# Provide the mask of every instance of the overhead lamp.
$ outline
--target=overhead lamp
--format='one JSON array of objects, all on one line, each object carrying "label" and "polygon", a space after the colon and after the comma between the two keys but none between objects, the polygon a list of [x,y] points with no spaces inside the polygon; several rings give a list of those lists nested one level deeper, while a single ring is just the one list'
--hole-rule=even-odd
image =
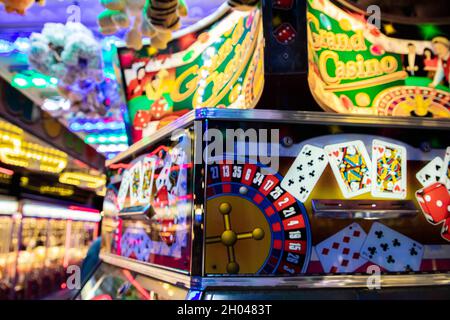
[{"label": "overhead lamp", "polygon": [[90,173],[82,172],[71,171],[67,171],[60,174],[59,178],[59,182],[61,183],[94,189],[98,189],[104,187],[106,184],[106,176],[104,175],[97,176]]},{"label": "overhead lamp", "polygon": [[95,144],[113,144],[118,143],[122,144],[127,142],[128,140],[127,136],[124,134],[109,134],[105,135],[99,134],[90,134],[92,135],[88,135],[84,138],[86,143]]},{"label": "overhead lamp", "polygon": [[77,208],[66,207],[34,202],[24,202],[22,210],[24,216],[38,217],[59,219],[76,220],[98,222],[102,219],[99,211],[87,208],[75,207]]},{"label": "overhead lamp", "polygon": [[23,130],[20,128],[9,123],[8,122],[0,121],[0,149],[6,148],[8,149],[12,149],[17,151],[23,139]]},{"label": "overhead lamp", "polygon": [[44,103],[42,105],[42,109],[48,111],[55,111],[62,110],[67,111],[71,108],[70,100],[61,98],[52,99],[54,98],[47,98],[49,99],[45,99]]},{"label": "overhead lamp", "polygon": [[39,144],[22,141],[19,148],[10,148],[6,147],[1,149],[0,160],[5,163],[16,166],[32,168],[53,173],[59,173],[67,166],[68,160],[68,154],[53,148],[45,147]]}]

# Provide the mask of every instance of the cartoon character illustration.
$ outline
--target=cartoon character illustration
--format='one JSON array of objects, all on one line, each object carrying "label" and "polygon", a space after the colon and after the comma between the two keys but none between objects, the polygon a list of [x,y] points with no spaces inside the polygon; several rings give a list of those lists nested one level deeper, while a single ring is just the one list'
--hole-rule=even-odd
[{"label": "cartoon character illustration", "polygon": [[130,101],[132,98],[140,96],[144,94],[148,83],[150,81],[150,77],[146,74],[145,68],[144,66],[137,68],[136,74],[136,78],[130,81],[130,82],[127,88],[127,96]]},{"label": "cartoon character illustration", "polygon": [[423,52],[424,59],[423,62],[424,67],[424,71],[427,72],[427,77],[432,78],[434,78],[434,76],[436,72],[438,60],[431,49],[429,48],[425,48]]},{"label": "cartoon character illustration", "polygon": [[437,56],[438,60],[436,72],[433,81],[430,85],[431,87],[435,87],[443,80],[445,80],[446,85],[449,86],[450,66],[450,43],[448,39],[444,37],[438,36],[440,37],[435,37],[432,41],[433,48]]},{"label": "cartoon character illustration", "polygon": [[407,46],[408,50],[408,54],[404,56],[403,63],[404,68],[406,72],[407,72],[409,76],[421,76],[425,73],[424,72],[423,60],[419,58],[417,54],[416,53],[416,45],[413,43],[409,43]]}]

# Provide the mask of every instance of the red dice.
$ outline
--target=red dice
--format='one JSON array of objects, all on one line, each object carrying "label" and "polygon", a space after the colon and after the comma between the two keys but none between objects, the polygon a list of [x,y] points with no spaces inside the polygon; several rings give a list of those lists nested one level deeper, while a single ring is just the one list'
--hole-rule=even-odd
[{"label": "red dice", "polygon": [[294,0],[274,0],[273,3],[273,7],[277,9],[289,10],[290,9],[293,7]]},{"label": "red dice", "polygon": [[416,192],[416,197],[419,204],[426,218],[430,223],[434,224],[438,224],[442,222],[449,217],[450,196],[448,191],[445,185],[439,182],[437,182]]},{"label": "red dice", "polygon": [[296,37],[296,30],[288,23],[284,23],[274,30],[273,34],[277,41],[284,45],[286,45],[294,41]]}]

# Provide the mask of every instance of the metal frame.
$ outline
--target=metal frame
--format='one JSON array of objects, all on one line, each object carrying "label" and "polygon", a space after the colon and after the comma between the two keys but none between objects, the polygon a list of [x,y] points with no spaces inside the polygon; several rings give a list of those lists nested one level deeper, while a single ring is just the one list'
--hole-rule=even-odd
[{"label": "metal frame", "polygon": [[[231,289],[252,287],[257,288],[278,288],[282,289],[293,288],[306,288],[310,289],[329,288],[367,288],[371,275],[343,275],[321,276],[289,276],[279,277],[275,276],[257,277],[231,277],[227,276],[193,277],[166,269],[145,264],[127,258],[123,258],[110,254],[100,254],[100,258],[106,263],[122,268],[126,268],[133,271],[186,289],[205,290],[217,287]],[[388,275],[380,275],[380,282],[381,288],[386,287],[406,287],[429,286],[441,286],[450,285],[450,273],[431,273],[429,274]]]},{"label": "metal frame", "polygon": [[168,268],[160,267],[156,267],[152,265],[139,262],[135,260],[130,259],[107,253],[100,253],[100,259],[107,263],[121,268],[125,268],[141,274],[145,275],[182,287],[187,288],[191,288],[191,276],[182,273],[178,270]]},{"label": "metal frame", "polygon": [[411,128],[434,129],[450,130],[450,120],[446,119],[427,119],[407,117],[401,117],[381,116],[342,114],[322,112],[296,111],[274,110],[244,109],[229,109],[207,108],[199,108],[191,111],[149,136],[130,146],[126,151],[119,154],[112,159],[106,161],[106,166],[116,163],[131,156],[137,152],[143,151],[146,147],[159,141],[176,129],[184,127],[197,120],[219,120],[232,121],[241,120],[259,122],[298,123],[317,124],[325,125],[328,124],[338,124],[351,126],[386,127]]},{"label": "metal frame", "polygon": [[[205,289],[215,287],[227,287],[235,289],[239,287],[280,288],[308,288],[312,289],[316,288],[367,288],[371,275],[334,275],[330,276],[306,276],[284,277],[213,277],[202,278],[196,285],[201,289]],[[419,274],[397,275],[380,275],[380,281],[381,288],[386,287],[406,287],[444,285],[450,285],[450,273],[442,273],[440,274]]]}]

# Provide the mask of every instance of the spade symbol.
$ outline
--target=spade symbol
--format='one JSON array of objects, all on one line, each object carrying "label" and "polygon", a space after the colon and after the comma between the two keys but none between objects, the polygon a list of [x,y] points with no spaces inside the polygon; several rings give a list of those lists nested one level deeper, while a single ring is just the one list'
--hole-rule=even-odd
[{"label": "spade symbol", "polygon": [[427,180],[429,180],[431,176],[427,174],[425,174],[426,181]]}]

